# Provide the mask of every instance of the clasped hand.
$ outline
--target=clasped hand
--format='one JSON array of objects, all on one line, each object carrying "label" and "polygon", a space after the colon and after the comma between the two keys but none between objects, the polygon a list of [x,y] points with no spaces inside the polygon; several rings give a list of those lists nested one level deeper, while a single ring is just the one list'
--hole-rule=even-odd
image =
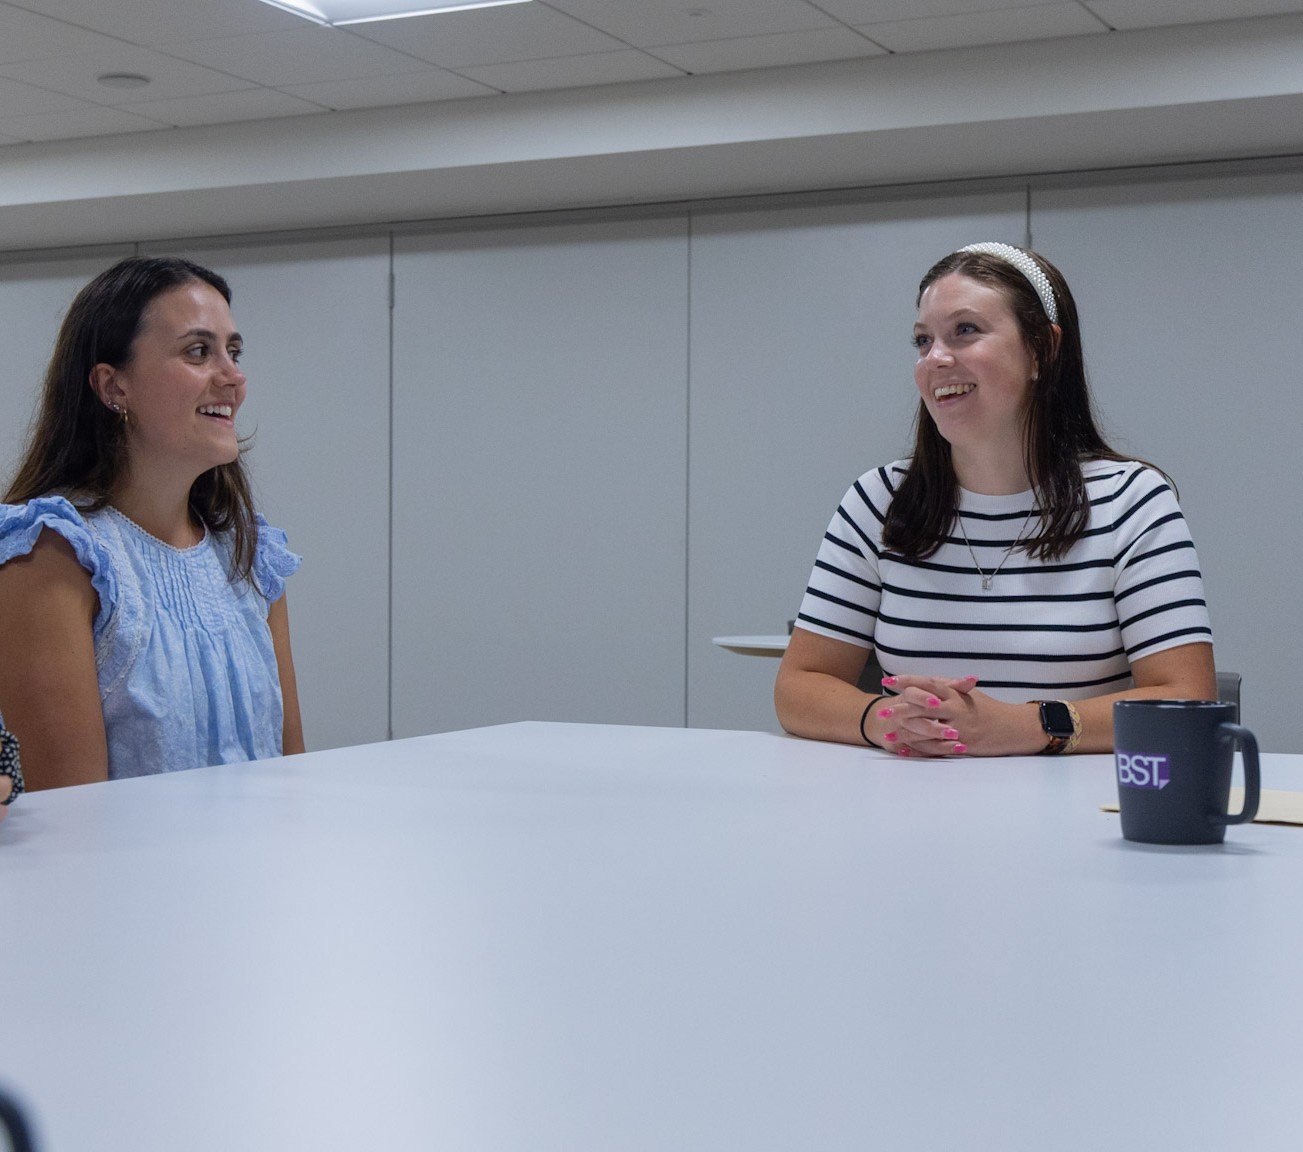
[{"label": "clasped hand", "polygon": [[978,678],[970,676],[958,679],[913,675],[883,678],[883,687],[899,693],[878,701],[873,707],[873,726],[870,730],[875,742],[885,749],[906,756],[1000,755],[1010,751],[1001,745],[1009,742],[1011,710],[1020,707],[996,699],[976,688]]}]

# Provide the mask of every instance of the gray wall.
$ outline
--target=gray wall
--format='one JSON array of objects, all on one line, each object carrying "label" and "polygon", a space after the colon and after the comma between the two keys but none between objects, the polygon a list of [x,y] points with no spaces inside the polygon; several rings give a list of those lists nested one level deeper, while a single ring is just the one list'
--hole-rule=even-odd
[{"label": "gray wall", "polygon": [[[714,634],[779,632],[795,612],[817,543],[842,491],[858,473],[906,452],[914,404],[909,341],[914,285],[934,258],[972,239],[1032,240],[1068,275],[1083,315],[1088,361],[1108,431],[1121,448],[1157,462],[1176,478],[1206,573],[1220,666],[1245,674],[1245,717],[1270,750],[1303,747],[1303,718],[1258,707],[1294,663],[1286,637],[1298,617],[1288,573],[1299,569],[1292,513],[1281,496],[1303,407],[1287,353],[1302,294],[1289,258],[1303,246],[1303,176],[1245,172],[1234,177],[1038,190],[964,191],[823,206],[803,204],[424,234],[331,240],[268,241],[192,251],[232,278],[236,319],[247,338],[254,467],[264,506],[307,560],[289,595],[310,746],[321,747],[526,718],[771,729],[774,661],[728,654],[709,644]],[[79,284],[118,252],[0,265],[0,333],[10,354],[1,389],[0,465],[11,462],[58,316]]]},{"label": "gray wall", "polygon": [[399,736],[524,718],[681,725],[684,711],[686,356],[688,246],[685,220],[679,219],[405,238],[396,243],[394,337],[394,733]]}]

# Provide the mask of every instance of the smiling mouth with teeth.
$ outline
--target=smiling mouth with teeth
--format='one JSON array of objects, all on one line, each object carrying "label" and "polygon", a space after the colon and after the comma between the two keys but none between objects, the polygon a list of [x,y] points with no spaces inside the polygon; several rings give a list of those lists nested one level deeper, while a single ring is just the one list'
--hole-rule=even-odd
[{"label": "smiling mouth with teeth", "polygon": [[197,410],[202,414],[230,418],[233,413],[233,407],[229,405],[204,405]]},{"label": "smiling mouth with teeth", "polygon": [[965,395],[976,387],[971,383],[965,383],[942,386],[934,389],[934,398],[938,400],[953,396]]}]

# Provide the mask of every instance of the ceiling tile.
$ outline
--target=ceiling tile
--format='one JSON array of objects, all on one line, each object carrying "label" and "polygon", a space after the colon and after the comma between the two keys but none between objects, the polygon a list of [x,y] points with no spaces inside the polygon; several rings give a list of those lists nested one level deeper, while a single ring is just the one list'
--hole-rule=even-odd
[{"label": "ceiling tile", "polygon": [[240,121],[249,121],[324,112],[323,106],[272,89],[250,88],[242,91],[131,104],[130,111],[173,126],[186,127]]},{"label": "ceiling tile", "polygon": [[166,125],[146,119],[116,108],[96,107],[84,107],[73,111],[47,113],[28,116],[6,117],[0,120],[0,132],[27,141],[39,141],[131,133],[148,130],[164,129]]},{"label": "ceiling tile", "polygon": [[567,13],[632,45],[642,47],[736,38],[835,27],[837,22],[804,0],[686,0],[640,0],[636,3],[612,3],[608,0],[543,0],[547,5]]},{"label": "ceiling tile", "polygon": [[1108,31],[1101,22],[1076,4],[1060,3],[958,16],[925,18],[860,26],[860,31],[893,52],[905,52],[955,48],[1088,34],[1104,34]]},{"label": "ceiling tile", "polygon": [[[48,60],[0,66],[0,76],[23,81],[69,95],[93,104],[122,105],[155,99],[206,94],[248,87],[246,82],[152,50],[126,45],[118,45],[109,50],[73,54]],[[152,82],[148,87],[137,89],[114,89],[98,84],[97,76],[113,72],[137,73],[149,76]]]},{"label": "ceiling tile", "polygon": [[69,111],[87,107],[86,103],[70,96],[10,79],[0,78],[0,118],[33,114]]},{"label": "ceiling tile", "polygon": [[693,74],[701,74],[855,58],[883,54],[885,50],[852,30],[836,27],[825,29],[663,46],[651,50],[657,56]]},{"label": "ceiling tile", "polygon": [[[1124,29],[1303,12],[1303,0],[549,0],[334,29],[319,28],[257,0],[0,0],[0,139],[52,138],[149,129],[158,121],[179,124],[221,123],[309,113],[315,108],[342,109],[423,103],[495,94],[644,80],[656,77],[764,68],[875,55],[882,48],[904,52],[1089,33],[1111,26]],[[95,78],[108,71],[144,73],[154,82],[138,90],[105,89]],[[120,116],[89,115],[97,108],[121,108]],[[33,118],[22,133],[12,129],[12,120]]]},{"label": "ceiling tile", "polygon": [[1280,0],[1088,0],[1087,7],[1114,28],[1129,29],[1264,16],[1303,13],[1303,2]]},{"label": "ceiling tile", "polygon": [[303,23],[302,18],[254,0],[20,0],[21,7],[131,42],[148,45],[258,33],[300,27]]},{"label": "ceiling tile", "polygon": [[357,33],[439,65],[461,71],[473,66],[621,50],[626,45],[556,10],[536,2],[438,14],[404,20],[380,22],[353,26]]},{"label": "ceiling tile", "polygon": [[166,50],[188,60],[272,87],[391,74],[421,69],[422,62],[346,31],[301,22],[296,30],[168,45]]},{"label": "ceiling tile", "polygon": [[115,47],[119,42],[103,35],[0,3],[0,64],[50,58],[62,54],[84,52]]},{"label": "ceiling tile", "polygon": [[463,74],[506,92],[515,92],[576,87],[683,76],[680,70],[632,48],[616,52],[587,54],[582,56],[515,62],[463,69]]},{"label": "ceiling tile", "polygon": [[286,86],[285,91],[335,110],[401,105],[496,94],[498,90],[462,76],[432,67],[419,71],[408,72],[397,75]]},{"label": "ceiling tile", "polygon": [[854,25],[900,20],[963,15],[1023,7],[1032,7],[1043,4],[1047,0],[814,0],[824,11],[847,23]]}]

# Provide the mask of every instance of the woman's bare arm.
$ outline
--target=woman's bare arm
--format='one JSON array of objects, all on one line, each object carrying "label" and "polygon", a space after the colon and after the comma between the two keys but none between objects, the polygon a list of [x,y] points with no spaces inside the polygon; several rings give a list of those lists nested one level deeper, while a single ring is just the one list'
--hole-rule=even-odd
[{"label": "woman's bare arm", "polygon": [[277,663],[282,694],[284,719],[282,741],[283,752],[287,755],[305,752],[305,746],[293,659],[291,649],[287,597],[283,595],[270,606],[268,622],[271,632]]},{"label": "woman's bare arm", "polygon": [[[798,627],[793,631],[777,674],[774,697],[777,716],[783,728],[793,734],[810,738],[864,745],[859,723],[865,707],[879,693],[866,694],[855,686],[870,653],[866,648],[821,636]],[[886,728],[874,715],[866,720],[865,735],[879,743]]]},{"label": "woman's bare arm", "polygon": [[21,742],[24,779],[28,791],[108,779],[108,756],[93,644],[93,625],[99,602],[88,575],[63,537],[45,529],[30,554],[0,565],[0,708],[7,726]]}]

